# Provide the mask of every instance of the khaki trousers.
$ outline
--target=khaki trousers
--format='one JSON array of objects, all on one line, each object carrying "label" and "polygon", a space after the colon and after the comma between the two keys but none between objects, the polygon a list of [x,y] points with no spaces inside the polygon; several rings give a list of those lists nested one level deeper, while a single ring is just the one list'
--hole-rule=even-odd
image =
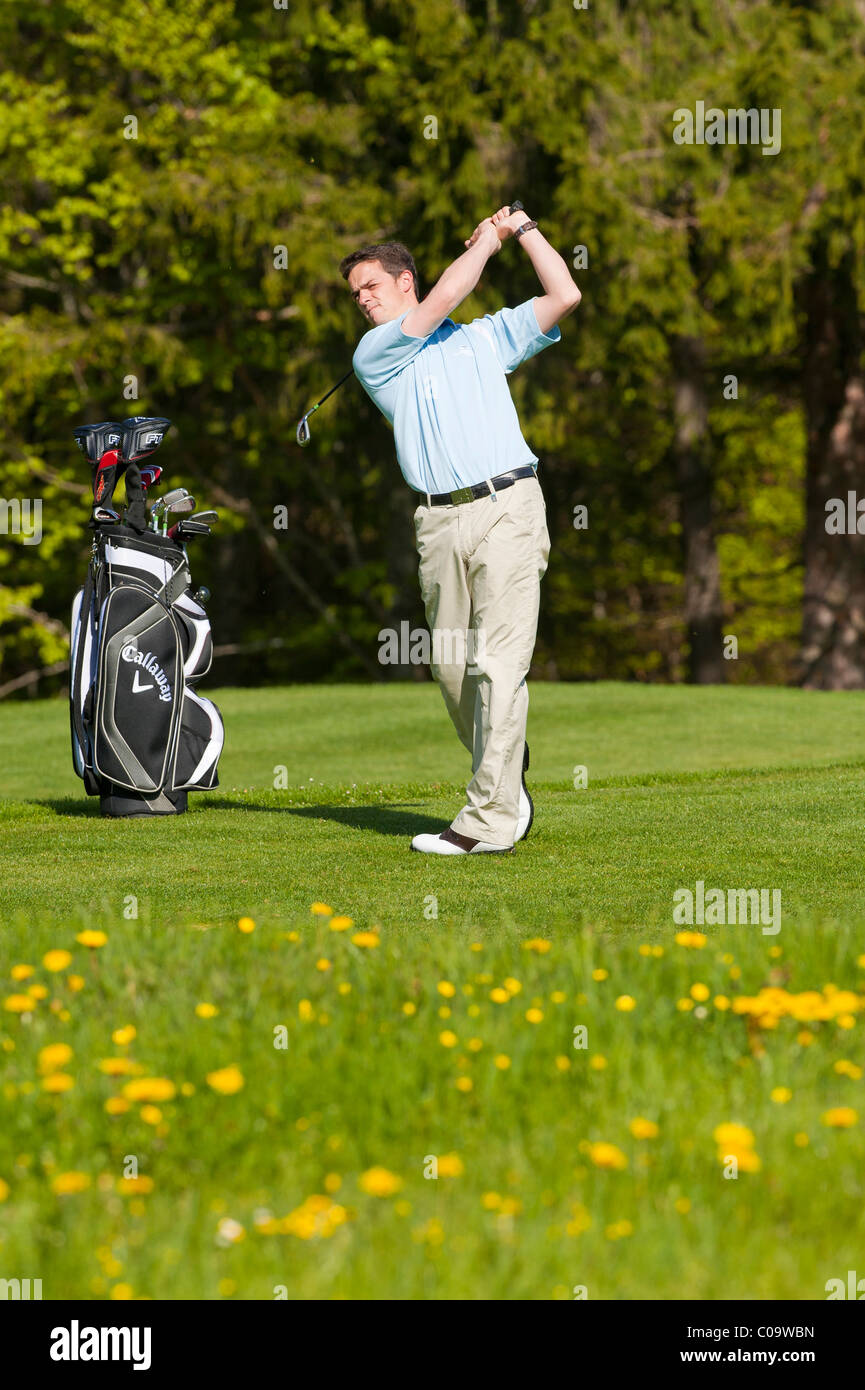
[{"label": "khaki trousers", "polygon": [[414,518],[419,561],[420,585],[432,641],[431,667],[458,735],[472,755],[472,778],[467,788],[467,804],[451,824],[456,832],[502,847],[513,845],[517,821],[528,707],[527,675],[535,642],[539,608],[540,581],[546,571],[550,546],[543,495],[538,479],[529,476],[493,496],[449,506],[418,506]]}]

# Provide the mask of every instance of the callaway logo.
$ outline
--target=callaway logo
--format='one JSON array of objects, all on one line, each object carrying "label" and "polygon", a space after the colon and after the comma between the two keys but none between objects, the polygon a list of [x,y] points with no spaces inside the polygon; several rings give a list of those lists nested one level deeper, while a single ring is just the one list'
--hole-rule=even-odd
[{"label": "callaway logo", "polygon": [[[122,647],[121,654],[122,660],[141,667],[154,677],[155,682],[160,688],[158,699],[163,702],[169,702],[172,698],[172,692],[170,683],[164,672],[150,652],[142,654],[134,643],[129,643]],[[139,671],[135,671],[133,679],[132,693],[140,693],[154,688],[153,684],[140,684]]]}]

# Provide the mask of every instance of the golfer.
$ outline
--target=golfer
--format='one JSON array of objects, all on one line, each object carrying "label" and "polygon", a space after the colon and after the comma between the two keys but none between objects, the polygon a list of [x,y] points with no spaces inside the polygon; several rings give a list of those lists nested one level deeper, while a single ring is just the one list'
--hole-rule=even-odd
[{"label": "golfer", "polygon": [[[505,377],[516,367],[562,337],[557,324],[579,304],[581,296],[567,266],[526,213],[503,208],[479,224],[456,259],[421,302],[414,258],[402,243],[370,244],[343,259],[339,267],[361,312],[372,326],[354,351],[353,369],[368,394],[393,427],[398,461],[408,485],[422,496],[414,516],[421,590],[432,640],[432,669],[457,732],[473,759],[466,804],[444,833],[416,835],[412,850],[443,855],[508,852],[529,830],[535,810],[525,785],[528,696],[526,683],[537,631],[540,582],[547,565],[550,544],[536,458],[523,437]],[[513,235],[533,263],[543,293],[520,305],[458,325],[449,316],[476,287],[486,262]]]}]

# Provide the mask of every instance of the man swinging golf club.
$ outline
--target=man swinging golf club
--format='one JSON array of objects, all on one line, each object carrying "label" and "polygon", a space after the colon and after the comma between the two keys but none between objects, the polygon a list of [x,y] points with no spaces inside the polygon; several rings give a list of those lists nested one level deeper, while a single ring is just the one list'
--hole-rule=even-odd
[{"label": "man swinging golf club", "polygon": [[[412,850],[443,855],[508,852],[530,827],[535,812],[525,785],[528,696],[526,681],[536,636],[540,584],[550,554],[545,504],[537,476],[538,460],[523,438],[505,376],[562,336],[556,324],[574,310],[582,297],[565,262],[522,209],[504,207],[479,224],[456,259],[421,302],[414,258],[400,242],[368,245],[343,259],[339,268],[370,327],[354,353],[353,368],[364,389],[393,426],[398,461],[407,483],[422,496],[415,517],[421,590],[433,643],[432,669],[460,739],[473,756],[465,806],[444,833],[415,835]],[[511,235],[519,241],[537,273],[543,293],[520,305],[458,325],[449,316],[474,289],[488,260]],[[438,642],[441,633],[465,635],[464,644]]]}]

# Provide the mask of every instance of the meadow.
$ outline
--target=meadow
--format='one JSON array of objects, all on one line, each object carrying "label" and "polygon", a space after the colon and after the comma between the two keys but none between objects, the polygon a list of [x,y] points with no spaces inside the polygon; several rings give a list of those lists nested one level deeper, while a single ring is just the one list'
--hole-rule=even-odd
[{"label": "meadow", "polygon": [[[826,1282],[861,1266],[865,1219],[862,1126],[865,885],[861,804],[865,766],[865,698],[781,690],[697,690],[610,685],[534,688],[530,730],[537,827],[511,857],[437,862],[408,853],[407,835],[445,823],[459,805],[463,760],[432,687],[306,688],[216,694],[230,734],[220,790],[195,798],[189,816],[160,823],[102,822],[69,769],[62,701],[0,708],[2,895],[0,902],[0,1278],[42,1278],[44,1298],[824,1299]],[[696,883],[781,890],[782,927],[675,923],[672,894]]]}]

